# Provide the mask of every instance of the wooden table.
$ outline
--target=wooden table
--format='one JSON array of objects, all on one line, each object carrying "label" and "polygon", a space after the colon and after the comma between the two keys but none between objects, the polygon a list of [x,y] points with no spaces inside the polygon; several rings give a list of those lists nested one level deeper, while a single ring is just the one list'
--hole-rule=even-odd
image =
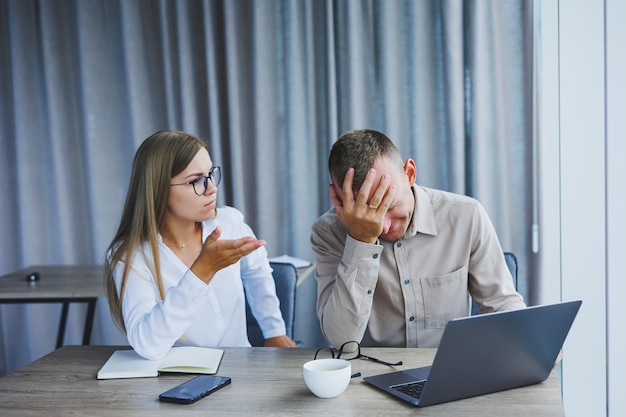
[{"label": "wooden table", "polygon": [[[69,303],[87,303],[87,310],[82,343],[86,346],[90,341],[97,299],[105,295],[103,276],[103,267],[95,265],[40,265],[26,268],[0,277],[0,304],[5,303],[63,303],[57,336],[56,348],[62,346],[64,340],[69,308]],[[40,280],[29,282],[25,277],[34,272],[37,272]]]},{"label": "wooden table", "polygon": [[[564,416],[558,381],[554,371],[545,383],[423,408],[416,408],[366,384],[361,377],[353,379],[344,393],[335,399],[319,399],[309,392],[303,380],[302,365],[313,357],[314,349],[248,348],[226,348],[218,374],[232,377],[232,384],[191,405],[160,403],[157,398],[159,394],[191,378],[193,376],[164,374],[156,378],[97,380],[96,373],[116,348],[111,346],[64,346],[29,365],[0,379],[0,415],[5,417],[89,415],[94,416],[229,416],[400,416],[528,416]],[[365,348],[363,353],[389,361],[403,360],[405,364],[395,369],[403,369],[431,364],[435,349]],[[389,371],[389,367],[357,358],[352,362],[353,372],[361,371],[363,377]]]}]

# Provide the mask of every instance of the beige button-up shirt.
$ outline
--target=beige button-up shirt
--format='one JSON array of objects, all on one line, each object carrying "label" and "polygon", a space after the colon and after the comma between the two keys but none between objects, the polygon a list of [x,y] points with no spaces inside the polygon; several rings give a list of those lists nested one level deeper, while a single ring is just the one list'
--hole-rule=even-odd
[{"label": "beige button-up shirt", "polygon": [[526,308],[523,298],[516,291],[493,226],[485,210],[477,200],[465,196],[419,186],[414,184],[412,188],[416,202],[413,217],[405,235],[397,241],[379,240],[379,244],[369,244],[355,240],[349,236],[332,209],[320,217],[312,227],[311,243],[316,260],[316,277],[318,285],[317,311],[323,333],[327,341],[336,347],[350,340],[360,341],[365,346],[416,347],[437,347],[448,320],[469,315],[472,296],[482,313],[487,312]]}]

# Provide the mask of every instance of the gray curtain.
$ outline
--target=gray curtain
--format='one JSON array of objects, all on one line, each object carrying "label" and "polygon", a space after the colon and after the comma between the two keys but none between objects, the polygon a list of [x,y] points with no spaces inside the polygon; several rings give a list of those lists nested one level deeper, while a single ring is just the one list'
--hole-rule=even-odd
[{"label": "gray curtain", "polygon": [[[532,2],[524,0],[441,1],[357,0],[0,0],[0,252],[0,275],[39,264],[100,264],[118,223],[134,153],[142,139],[160,129],[177,129],[193,133],[207,140],[213,160],[224,168],[219,203],[239,207],[259,237],[267,240],[270,256],[286,254],[312,260],[309,244],[310,226],[329,206],[326,160],[331,145],[344,130],[371,127],[384,132],[397,143],[404,157],[416,159],[420,184],[478,197],[490,213],[504,249],[515,252],[520,260],[520,290],[532,304],[528,280],[535,267],[529,244],[532,204]],[[9,372],[53,350],[60,305],[4,305],[0,307],[0,373]],[[100,300],[92,344],[125,344],[123,336],[112,326],[105,300]],[[66,343],[80,344],[84,310],[72,306]],[[304,344],[320,343],[314,308],[307,311],[311,335]],[[314,304],[315,285],[308,284],[303,295]]]}]

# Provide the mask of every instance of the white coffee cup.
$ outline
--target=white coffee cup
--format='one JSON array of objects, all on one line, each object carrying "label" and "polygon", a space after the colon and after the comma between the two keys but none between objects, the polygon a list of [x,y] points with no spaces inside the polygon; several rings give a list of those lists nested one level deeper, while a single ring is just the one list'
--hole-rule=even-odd
[{"label": "white coffee cup", "polygon": [[351,379],[351,363],[342,359],[329,359],[320,359],[309,361],[303,365],[303,372],[305,383],[312,393],[321,398],[333,398],[339,396],[347,387]]}]

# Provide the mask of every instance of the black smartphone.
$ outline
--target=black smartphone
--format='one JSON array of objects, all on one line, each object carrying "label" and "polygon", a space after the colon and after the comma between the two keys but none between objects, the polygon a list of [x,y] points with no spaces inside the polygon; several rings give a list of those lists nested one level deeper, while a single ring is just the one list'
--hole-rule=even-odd
[{"label": "black smartphone", "polygon": [[161,401],[185,404],[191,404],[231,383],[231,378],[227,377],[214,376],[210,375],[200,375],[158,395]]}]

